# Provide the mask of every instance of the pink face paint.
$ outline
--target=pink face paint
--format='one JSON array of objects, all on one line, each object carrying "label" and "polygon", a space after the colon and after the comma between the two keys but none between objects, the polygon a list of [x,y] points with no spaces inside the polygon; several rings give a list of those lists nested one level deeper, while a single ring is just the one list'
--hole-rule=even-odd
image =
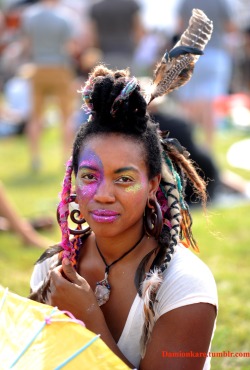
[{"label": "pink face paint", "polygon": [[[103,167],[102,163],[100,159],[95,152],[90,149],[85,149],[79,159],[79,163],[78,172],[76,183],[76,191],[78,199],[85,198],[92,198],[95,194],[103,178]],[[93,181],[86,183],[82,180],[82,176],[93,176]]]}]

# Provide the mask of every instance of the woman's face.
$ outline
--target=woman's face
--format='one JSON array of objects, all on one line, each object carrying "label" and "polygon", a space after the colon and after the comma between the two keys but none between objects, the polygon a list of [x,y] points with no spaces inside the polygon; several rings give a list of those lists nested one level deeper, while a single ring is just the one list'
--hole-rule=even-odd
[{"label": "woman's face", "polygon": [[91,228],[96,234],[104,237],[110,237],[118,235],[131,230],[139,230],[143,224],[143,214],[148,198],[153,196],[158,188],[160,175],[150,180],[149,181],[143,148],[132,139],[118,134],[110,134],[108,135],[100,135],[88,140],[79,154],[78,171],[76,179],[76,189],[77,199],[81,212]]}]

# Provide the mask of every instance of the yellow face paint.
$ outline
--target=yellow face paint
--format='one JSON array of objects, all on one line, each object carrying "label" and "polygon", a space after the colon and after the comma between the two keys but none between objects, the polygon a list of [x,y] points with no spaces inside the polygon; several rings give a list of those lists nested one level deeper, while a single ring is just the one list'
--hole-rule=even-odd
[{"label": "yellow face paint", "polygon": [[132,185],[125,189],[126,192],[131,192],[135,193],[140,190],[142,189],[142,185],[139,183]]}]

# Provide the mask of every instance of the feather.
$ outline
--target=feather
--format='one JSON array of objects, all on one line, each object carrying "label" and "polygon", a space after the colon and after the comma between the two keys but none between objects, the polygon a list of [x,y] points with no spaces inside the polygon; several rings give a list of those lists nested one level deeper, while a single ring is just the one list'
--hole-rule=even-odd
[{"label": "feather", "polygon": [[50,304],[50,292],[51,294],[50,285],[50,272],[56,267],[60,265],[61,265],[62,259],[60,258],[54,262],[50,267],[48,272],[45,278],[38,289],[35,291],[31,291],[28,297],[29,299],[42,303],[46,304]]},{"label": "feather", "polygon": [[141,287],[143,302],[144,300],[144,324],[140,341],[140,350],[142,358],[144,357],[146,350],[147,345],[150,340],[155,321],[155,315],[153,305],[156,301],[155,299],[158,290],[162,282],[162,276],[161,272],[155,269],[155,270],[148,274],[147,278],[142,282],[142,287]]},{"label": "feather", "polygon": [[166,51],[160,63],[158,64],[154,73],[154,80],[148,91],[146,99],[148,105],[153,99],[167,94],[188,82],[192,76],[195,64],[201,55],[203,55],[203,51],[211,37],[213,29],[213,23],[205,14],[202,10],[197,9],[193,9],[191,18],[190,18],[188,27],[181,36],[180,39],[170,51],[171,52]]}]

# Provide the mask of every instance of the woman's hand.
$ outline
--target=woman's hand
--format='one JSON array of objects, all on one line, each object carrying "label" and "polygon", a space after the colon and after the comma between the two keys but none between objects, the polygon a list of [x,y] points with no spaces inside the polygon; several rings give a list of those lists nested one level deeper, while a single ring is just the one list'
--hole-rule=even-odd
[{"label": "woman's hand", "polygon": [[57,307],[61,310],[66,310],[70,312],[78,319],[84,321],[86,325],[94,315],[102,314],[94,294],[87,281],[77,273],[67,258],[63,258],[62,265],[51,271],[50,281],[50,289],[51,293],[50,298],[50,304]]},{"label": "woman's hand", "polygon": [[100,334],[102,339],[116,355],[122,359],[129,366],[133,367],[119,350],[108,328],[103,314],[98,304],[93,291],[86,280],[78,274],[72,266],[69,260],[65,258],[62,262],[62,266],[57,267],[51,271],[50,280],[50,300],[49,304],[56,306],[61,310],[65,310],[70,312],[79,320],[83,321],[88,329],[97,334]]}]

